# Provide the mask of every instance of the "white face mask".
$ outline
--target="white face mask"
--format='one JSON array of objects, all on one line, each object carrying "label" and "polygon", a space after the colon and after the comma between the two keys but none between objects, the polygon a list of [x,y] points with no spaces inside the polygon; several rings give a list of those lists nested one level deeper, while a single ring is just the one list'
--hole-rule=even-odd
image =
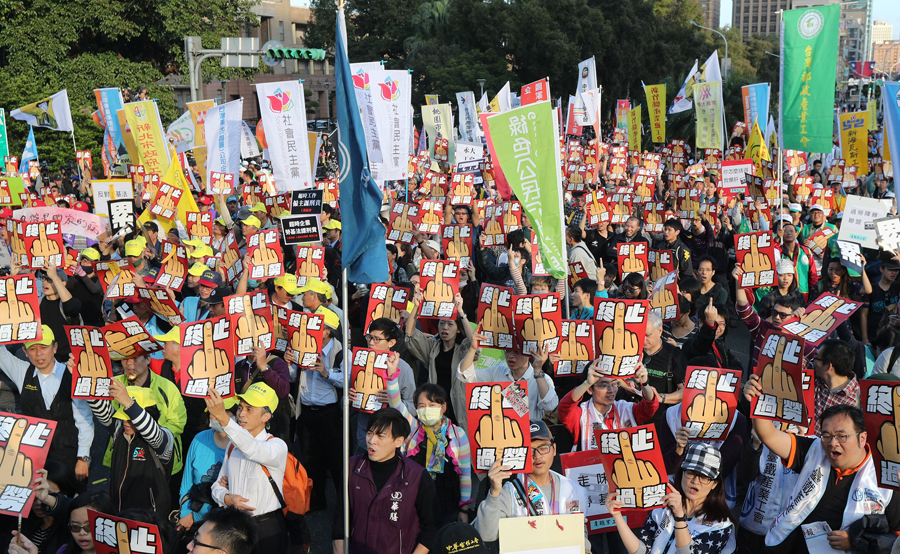
[{"label": "white face mask", "polygon": [[441,407],[425,407],[417,409],[417,416],[421,423],[428,426],[435,426],[442,420]]}]

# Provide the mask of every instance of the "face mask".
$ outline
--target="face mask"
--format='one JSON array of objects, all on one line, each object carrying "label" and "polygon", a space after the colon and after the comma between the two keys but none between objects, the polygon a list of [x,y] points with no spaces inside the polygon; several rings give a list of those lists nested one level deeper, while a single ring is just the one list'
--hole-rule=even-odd
[{"label": "face mask", "polygon": [[91,274],[95,271],[94,270],[93,266],[82,266],[83,271],[87,274]]},{"label": "face mask", "polygon": [[440,407],[425,407],[423,408],[418,408],[417,413],[418,419],[424,424],[428,426],[433,426],[438,424],[441,420],[442,416]]}]

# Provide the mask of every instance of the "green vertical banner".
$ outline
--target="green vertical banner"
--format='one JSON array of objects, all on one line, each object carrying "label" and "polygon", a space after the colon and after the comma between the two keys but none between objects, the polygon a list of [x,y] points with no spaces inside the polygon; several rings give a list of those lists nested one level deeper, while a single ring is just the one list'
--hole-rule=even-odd
[{"label": "green vertical banner", "polygon": [[531,104],[506,112],[491,116],[486,119],[496,155],[496,159],[534,229],[545,268],[556,278],[565,278],[567,273],[567,255],[563,239],[561,179],[557,122],[550,102],[545,101]]},{"label": "green vertical banner", "polygon": [[0,108],[0,158],[4,157],[9,155],[8,147],[7,134],[5,115],[5,110]]},{"label": "green vertical banner", "polygon": [[830,152],[832,147],[832,134],[834,122],[834,104],[839,34],[840,4],[785,11],[783,15],[781,51],[781,114],[782,148],[813,152]]}]

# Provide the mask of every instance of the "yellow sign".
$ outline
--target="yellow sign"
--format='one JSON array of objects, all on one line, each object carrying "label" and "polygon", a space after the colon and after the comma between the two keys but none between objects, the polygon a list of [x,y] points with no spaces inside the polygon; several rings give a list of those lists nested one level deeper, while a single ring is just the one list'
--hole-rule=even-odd
[{"label": "yellow sign", "polygon": [[666,104],[666,84],[660,84],[658,85],[650,85],[645,87],[645,92],[648,104],[648,113],[650,120],[651,135],[653,143],[665,143],[666,120],[665,116]]},{"label": "yellow sign", "polygon": [[756,120],[754,121],[747,147],[747,155],[753,160],[755,173],[758,176],[762,177],[762,161],[771,161],[765,139]]},{"label": "yellow sign", "polygon": [[425,95],[426,105],[436,105],[440,102],[439,101],[438,95]]},{"label": "yellow sign", "polygon": [[[216,105],[214,100],[202,100],[189,103],[185,104],[190,113],[195,129],[195,147],[202,147],[206,146],[205,137],[205,122],[206,112]],[[206,175],[205,171],[202,175]]]},{"label": "yellow sign", "polygon": [[166,145],[165,136],[155,102],[151,100],[128,103],[123,108],[125,118],[136,146],[140,162],[145,168],[145,173],[163,175],[169,167],[170,161]]},{"label": "yellow sign", "polygon": [[843,158],[848,166],[856,166],[858,175],[868,175],[868,111],[859,111],[839,115],[840,131],[840,142]]},{"label": "yellow sign", "polygon": [[[137,147],[134,138],[125,118],[125,110],[121,109],[116,112],[120,127],[123,131],[123,141],[131,164],[140,165]],[[120,158],[118,163],[124,163]]]},{"label": "yellow sign", "polygon": [[185,177],[184,173],[177,156],[175,156],[167,171],[162,179],[163,183],[182,190],[183,192],[181,199],[178,203],[177,208],[176,217],[187,227],[187,212],[197,212],[199,209],[190,190],[190,186]]}]

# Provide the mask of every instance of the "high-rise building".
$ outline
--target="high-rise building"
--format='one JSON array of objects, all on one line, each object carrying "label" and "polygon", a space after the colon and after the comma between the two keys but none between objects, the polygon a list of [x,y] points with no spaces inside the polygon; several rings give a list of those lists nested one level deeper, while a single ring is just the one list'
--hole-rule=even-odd
[{"label": "high-rise building", "polygon": [[717,29],[721,26],[719,25],[720,17],[720,6],[721,0],[700,0],[700,5],[703,12],[703,25],[710,28]]},{"label": "high-rise building", "polygon": [[751,36],[756,35],[760,36],[779,35],[779,10],[791,9],[789,0],[733,0],[732,26],[739,29],[744,43]]},{"label": "high-rise building", "polygon": [[873,56],[872,58],[875,62],[875,69],[876,73],[886,73],[890,76],[896,74],[900,68],[900,40],[888,40],[877,43],[873,45]]},{"label": "high-rise building", "polygon": [[893,25],[892,25],[880,20],[877,20],[873,22],[872,28],[871,41],[873,45],[877,44],[881,42],[889,41],[893,39]]}]

